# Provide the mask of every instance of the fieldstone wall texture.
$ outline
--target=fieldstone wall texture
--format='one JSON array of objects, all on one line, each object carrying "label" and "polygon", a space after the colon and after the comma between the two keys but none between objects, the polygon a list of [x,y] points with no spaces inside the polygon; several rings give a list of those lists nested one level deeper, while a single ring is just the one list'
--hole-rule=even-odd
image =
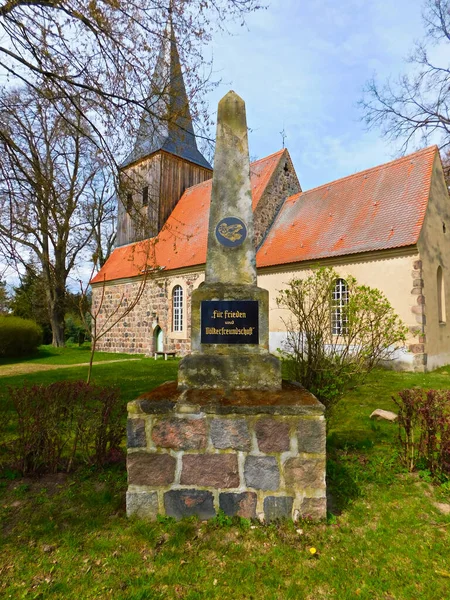
[{"label": "fieldstone wall texture", "polygon": [[[147,279],[140,296],[139,301],[134,308],[99,339],[97,346],[98,351],[144,354],[152,355],[156,349],[155,330],[158,327],[162,329],[164,336],[164,350],[173,351],[182,356],[190,352],[191,295],[199,276],[198,272],[181,276],[173,277],[167,276]],[[97,315],[97,331],[105,331],[127,307],[139,295],[141,282],[135,279],[134,281],[103,285],[99,284],[93,286],[93,312]],[[182,284],[184,297],[183,306],[184,312],[183,317],[184,327],[182,333],[175,336],[172,330],[172,301],[171,294],[174,284]]]},{"label": "fieldstone wall texture", "polygon": [[212,518],[220,509],[228,515],[270,521],[281,518],[297,519],[301,517],[317,520],[326,517],[325,454],[326,429],[322,406],[317,402],[301,408],[300,413],[282,414],[283,408],[278,407],[272,414],[258,413],[255,406],[248,414],[237,414],[223,405],[216,410],[161,402],[157,405],[137,400],[128,404],[128,473],[127,514],[151,520],[159,513],[177,518],[196,515],[201,519]]},{"label": "fieldstone wall texture", "polygon": [[254,239],[255,247],[258,248],[268,233],[272,224],[285,200],[289,197],[302,191],[301,187],[288,151],[286,149],[284,154],[267,185],[261,198],[254,212]]},{"label": "fieldstone wall texture", "polygon": [[418,338],[408,345],[408,350],[414,354],[414,359],[413,363],[415,371],[423,372],[426,371],[427,360],[426,317],[426,308],[424,290],[424,281],[422,267],[422,260],[414,260],[413,265],[413,269],[411,273],[412,281],[412,286],[411,293],[413,300],[411,310],[417,324],[415,327],[410,328],[410,332]]}]

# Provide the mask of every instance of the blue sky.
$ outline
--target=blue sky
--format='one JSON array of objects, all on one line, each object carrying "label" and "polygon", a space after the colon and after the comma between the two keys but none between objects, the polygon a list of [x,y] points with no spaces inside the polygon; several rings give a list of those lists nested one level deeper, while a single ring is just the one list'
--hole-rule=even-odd
[{"label": "blue sky", "polygon": [[[423,37],[424,31],[421,15],[422,0],[308,0],[266,0],[270,3],[267,10],[257,12],[247,17],[247,27],[233,26],[231,36],[215,34],[212,44],[205,51],[207,56],[212,50],[214,61],[214,73],[225,82],[209,96],[211,111],[215,112],[219,99],[231,88],[246,100],[251,159],[262,158],[282,148],[282,129],[287,134],[285,144],[291,154],[303,191],[399,157],[400,146],[382,139],[379,131],[366,132],[357,103],[367,80],[375,74],[380,81],[395,77],[409,68],[404,61],[416,40]],[[444,47],[432,50],[442,62],[448,63],[448,50]],[[80,274],[85,279],[91,273],[80,268]]]},{"label": "blue sky", "polygon": [[366,132],[357,103],[367,80],[375,74],[381,82],[408,69],[404,62],[416,39],[422,38],[424,30],[421,18],[422,4],[421,0],[340,0],[272,0],[267,10],[252,14],[247,19],[248,28],[234,26],[232,36],[215,35],[213,42],[214,71],[225,83],[210,95],[210,106],[214,111],[218,101],[229,89],[233,89],[246,101],[248,125],[251,129],[249,140],[251,158],[261,158],[282,148],[282,138],[279,132],[284,129],[287,135],[285,144],[291,155],[303,189],[308,189],[390,160],[399,155],[399,147],[382,139],[379,131]]}]

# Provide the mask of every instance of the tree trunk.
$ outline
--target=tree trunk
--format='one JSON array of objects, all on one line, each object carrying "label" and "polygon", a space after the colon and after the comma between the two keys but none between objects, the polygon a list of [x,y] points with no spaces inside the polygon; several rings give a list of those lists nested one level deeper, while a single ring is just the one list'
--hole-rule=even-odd
[{"label": "tree trunk", "polygon": [[52,331],[52,345],[55,347],[63,347],[65,344],[65,313],[64,306],[59,305],[57,300],[50,308],[50,319]]},{"label": "tree trunk", "polygon": [[49,294],[49,304],[50,320],[52,331],[52,345],[56,347],[63,347],[65,344],[65,315],[66,309],[65,286],[65,278],[61,274],[55,282],[56,274],[52,281],[53,287]]}]

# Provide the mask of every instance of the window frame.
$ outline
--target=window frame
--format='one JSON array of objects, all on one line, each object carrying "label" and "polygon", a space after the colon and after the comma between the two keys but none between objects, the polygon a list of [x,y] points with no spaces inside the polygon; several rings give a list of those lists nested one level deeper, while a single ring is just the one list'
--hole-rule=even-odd
[{"label": "window frame", "polygon": [[438,264],[436,275],[437,293],[438,315],[438,320],[440,325],[446,325],[446,313],[445,290],[445,285],[444,274],[442,266]]},{"label": "window frame", "polygon": [[179,333],[183,331],[184,327],[184,289],[180,284],[176,284],[172,290],[172,332]]},{"label": "window frame", "polygon": [[332,291],[331,306],[331,329],[332,335],[339,336],[343,336],[348,335],[348,316],[346,313],[346,307],[349,301],[349,295],[348,284],[346,280],[342,278],[337,278],[334,283],[334,287]]}]

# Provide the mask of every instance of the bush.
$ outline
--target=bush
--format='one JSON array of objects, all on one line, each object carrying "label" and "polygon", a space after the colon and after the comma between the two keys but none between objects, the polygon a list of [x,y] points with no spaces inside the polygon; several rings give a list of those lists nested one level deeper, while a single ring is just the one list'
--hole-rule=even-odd
[{"label": "bush", "polygon": [[41,327],[31,320],[10,316],[0,316],[0,357],[16,357],[29,355],[37,351],[38,346],[42,344],[42,331]]},{"label": "bush", "polygon": [[71,344],[75,344],[82,345],[86,341],[90,341],[90,337],[80,317],[76,315],[72,314],[68,314],[65,318],[65,339],[66,343]]},{"label": "bush", "polygon": [[[379,290],[360,285],[351,276],[344,282],[333,268],[318,268],[308,277],[302,280],[292,280],[286,290],[281,291],[277,300],[280,307],[288,309],[290,315],[285,321],[287,339],[282,354],[287,363],[289,376],[299,382],[318,397],[328,409],[338,400],[349,385],[361,380],[365,375],[382,361],[389,359],[399,346],[403,346],[406,338],[407,329],[396,314],[387,299]],[[345,295],[341,292],[337,300],[336,286],[338,282],[345,283]]]},{"label": "bush", "polygon": [[122,455],[120,447],[124,434],[124,427],[118,389],[89,385],[82,381],[64,381],[45,385],[25,386],[21,388],[9,388],[9,398],[16,414],[18,422],[17,435],[10,446],[18,467],[23,473],[56,472],[62,469],[70,471],[73,465],[80,459],[91,465],[101,466]]},{"label": "bush", "polygon": [[410,389],[401,391],[398,398],[392,397],[398,408],[399,437],[404,465],[411,471],[418,467],[428,470],[434,477],[450,476],[450,390],[434,390]]}]

